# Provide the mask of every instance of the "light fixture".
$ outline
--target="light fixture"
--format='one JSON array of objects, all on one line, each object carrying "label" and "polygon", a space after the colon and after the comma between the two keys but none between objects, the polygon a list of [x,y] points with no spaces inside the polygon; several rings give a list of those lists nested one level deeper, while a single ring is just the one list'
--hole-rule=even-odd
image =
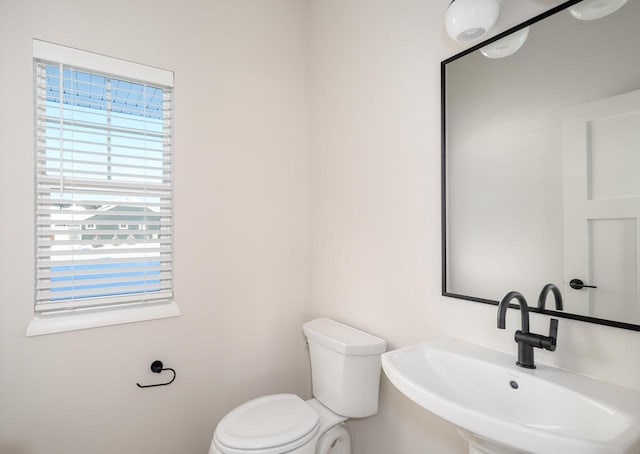
[{"label": "light fixture", "polygon": [[485,57],[493,59],[505,58],[512,55],[520,49],[526,41],[529,34],[529,26],[508,35],[488,45],[481,48],[480,51]]},{"label": "light fixture", "polygon": [[583,1],[574,5],[569,8],[571,15],[577,19],[586,21],[599,19],[613,13],[626,4],[628,0],[583,0]]},{"label": "light fixture", "polygon": [[499,14],[499,5],[498,0],[453,0],[447,10],[445,18],[445,27],[449,36],[456,41],[465,42],[477,39],[483,36],[494,26]]}]

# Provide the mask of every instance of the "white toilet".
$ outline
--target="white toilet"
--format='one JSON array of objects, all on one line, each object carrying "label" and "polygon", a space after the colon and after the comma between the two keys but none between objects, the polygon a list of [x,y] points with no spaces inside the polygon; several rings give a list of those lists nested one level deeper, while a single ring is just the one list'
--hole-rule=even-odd
[{"label": "white toilet", "polygon": [[264,396],[245,403],[234,409],[222,419],[215,430],[209,454],[351,454],[350,434],[342,423],[349,418],[360,418],[370,416],[377,412],[381,362],[380,358],[386,347],[384,340],[327,318],[320,318],[304,324],[303,329],[308,341],[311,361],[313,399],[306,401],[293,394],[280,394]]}]

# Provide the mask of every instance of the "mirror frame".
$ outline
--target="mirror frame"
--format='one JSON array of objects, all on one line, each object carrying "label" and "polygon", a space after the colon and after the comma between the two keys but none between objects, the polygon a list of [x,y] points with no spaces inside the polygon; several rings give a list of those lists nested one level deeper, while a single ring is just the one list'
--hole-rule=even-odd
[{"label": "mirror frame", "polygon": [[[441,214],[442,268],[442,296],[487,304],[497,306],[500,302],[493,300],[449,292],[447,288],[447,170],[446,165],[447,161],[446,132],[446,68],[447,64],[457,60],[475,51],[512,33],[541,21],[564,10],[573,5],[581,2],[583,0],[569,0],[530,19],[473,46],[441,62]],[[534,306],[529,306],[529,311],[557,317],[570,319],[602,325],[636,331],[640,331],[640,325],[592,317],[547,309],[541,310]],[[518,306],[510,304],[512,308],[518,308]]]}]

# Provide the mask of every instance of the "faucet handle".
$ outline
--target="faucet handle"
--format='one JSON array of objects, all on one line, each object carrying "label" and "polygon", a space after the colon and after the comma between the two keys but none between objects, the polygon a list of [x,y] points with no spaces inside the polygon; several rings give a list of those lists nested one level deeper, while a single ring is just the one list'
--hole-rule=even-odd
[{"label": "faucet handle", "polygon": [[541,346],[546,350],[555,351],[557,342],[558,324],[558,320],[553,318],[550,321],[550,327],[549,336],[541,338]]}]

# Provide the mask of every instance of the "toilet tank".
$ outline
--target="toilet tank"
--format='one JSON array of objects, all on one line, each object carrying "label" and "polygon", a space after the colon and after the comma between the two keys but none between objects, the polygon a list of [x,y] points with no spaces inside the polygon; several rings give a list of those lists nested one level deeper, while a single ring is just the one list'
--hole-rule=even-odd
[{"label": "toilet tank", "polygon": [[304,324],[302,328],[308,340],[311,362],[313,396],[325,406],[339,415],[351,418],[367,417],[377,413],[381,364],[381,355],[387,346],[384,340],[359,330],[327,318],[320,318]]}]

